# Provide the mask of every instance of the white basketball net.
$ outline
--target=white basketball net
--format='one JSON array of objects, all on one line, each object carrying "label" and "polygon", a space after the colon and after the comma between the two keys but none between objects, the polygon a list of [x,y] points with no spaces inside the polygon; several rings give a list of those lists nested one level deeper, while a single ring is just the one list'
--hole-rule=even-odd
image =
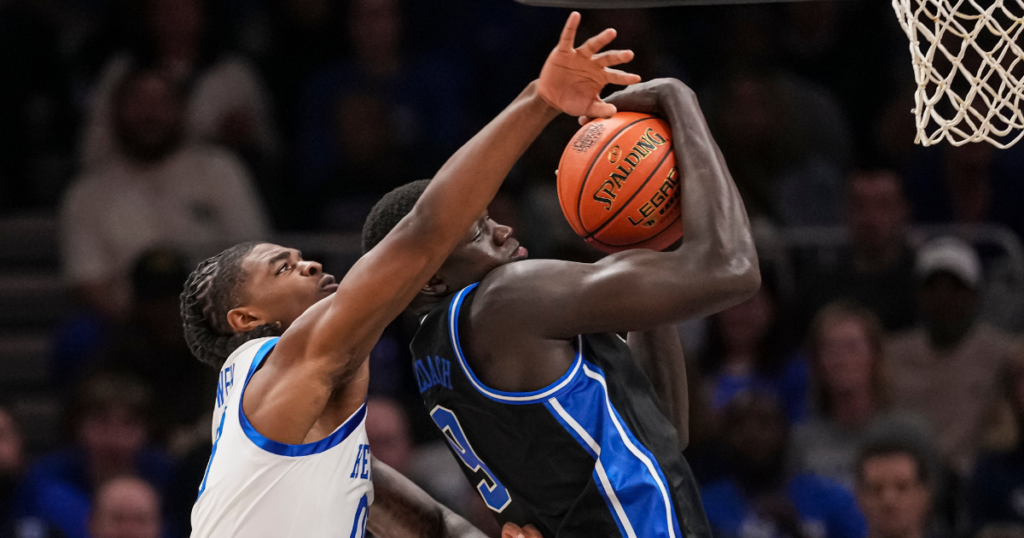
[{"label": "white basketball net", "polygon": [[1010,147],[1024,137],[1024,116],[1020,107],[1024,88],[1024,33],[1024,0],[891,0],[901,25],[909,38],[917,85],[916,104],[917,143],[927,147],[944,139],[957,146],[972,142],[987,141],[1000,148]]}]

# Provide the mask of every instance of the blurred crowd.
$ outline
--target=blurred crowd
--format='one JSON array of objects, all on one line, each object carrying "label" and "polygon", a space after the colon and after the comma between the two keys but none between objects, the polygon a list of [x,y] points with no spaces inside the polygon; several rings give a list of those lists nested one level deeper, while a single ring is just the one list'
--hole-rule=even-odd
[{"label": "blurred crowd", "polygon": [[[567,13],[494,0],[0,0],[0,217],[41,211],[59,216],[63,281],[78,307],[53,330],[51,386],[65,406],[62,443],[28,451],[13,401],[0,401],[0,535],[21,538],[175,538],[188,536],[190,510],[209,457],[216,374],[192,358],[183,340],[177,297],[193,264],[229,244],[284,233],[358,232],[373,202],[397,185],[429,176],[536,75]],[[685,454],[702,488],[704,504],[717,538],[1024,538],[1024,316],[1024,290],[1007,284],[1001,254],[958,232],[986,225],[1005,232],[1013,249],[1024,231],[1023,151],[980,144],[923,148],[914,145],[913,78],[907,47],[888,2],[861,1],[584,12],[582,36],[615,26],[618,46],[637,52],[629,69],[649,79],[675,76],[694,88],[751,216],[762,257],[763,288],[751,299],[712,317],[679,325],[688,361],[691,435]],[[406,349],[416,323],[402,318],[390,326],[373,353],[367,428],[374,454],[491,534],[498,530],[422,409]],[[553,171],[576,122],[564,116],[552,124],[514,169],[490,211],[495,220],[512,225],[534,256],[590,261],[599,257],[568,228],[558,208]],[[845,239],[829,252],[794,252],[778,246],[793,227],[841,227]],[[952,225],[939,237],[914,233],[923,225]]]}]

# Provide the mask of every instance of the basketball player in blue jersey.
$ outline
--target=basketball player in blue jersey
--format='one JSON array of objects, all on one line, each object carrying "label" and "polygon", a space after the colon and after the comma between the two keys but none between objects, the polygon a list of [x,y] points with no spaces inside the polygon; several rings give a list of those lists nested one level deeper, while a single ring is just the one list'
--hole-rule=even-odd
[{"label": "basketball player in blue jersey", "polygon": [[448,160],[408,214],[338,282],[315,262],[304,260],[298,251],[271,244],[242,244],[203,262],[190,277],[181,298],[186,340],[198,359],[220,369],[211,456],[192,514],[193,538],[350,538],[363,536],[368,527],[377,537],[432,536],[483,536],[464,521],[442,507],[389,468],[372,459],[364,428],[369,353],[384,329],[403,310],[438,269],[495,194],[508,171],[548,122],[561,112],[608,117],[617,111],[598,97],[606,83],[629,85],[640,78],[609,67],[631,60],[631,51],[598,52],[614,38],[614,30],[606,30],[575,49],[573,43],[580,16],[573,12],[539,76],[510,106]]},{"label": "basketball player in blue jersey", "polygon": [[[684,242],[673,252],[634,250],[611,255],[594,264],[529,259],[510,229],[491,220],[483,210],[465,232],[461,243],[420,292],[409,309],[422,319],[412,345],[413,365],[426,407],[470,480],[499,521],[534,525],[546,537],[712,538],[695,482],[679,449],[686,437],[685,377],[681,349],[672,322],[717,312],[752,295],[760,285],[758,263],[745,209],[692,91],[676,80],[663,79],[631,87],[607,99],[621,110],[649,113],[666,118],[671,123],[674,149],[683,185]],[[387,194],[370,213],[363,232],[363,250],[375,248],[433,185],[421,180]],[[655,370],[682,373],[676,377],[676,402],[659,402],[678,413],[679,433],[661,411],[653,386],[636,362],[643,359],[655,362]]]}]

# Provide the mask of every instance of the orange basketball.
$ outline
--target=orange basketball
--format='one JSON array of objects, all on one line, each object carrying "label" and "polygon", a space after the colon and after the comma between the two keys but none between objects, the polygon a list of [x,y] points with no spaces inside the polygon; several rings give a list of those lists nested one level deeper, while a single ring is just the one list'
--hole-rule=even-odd
[{"label": "orange basketball", "polygon": [[664,250],[682,237],[681,181],[672,147],[671,129],[667,122],[650,115],[622,111],[609,119],[591,121],[581,128],[567,146],[560,161],[557,182],[560,205],[565,216],[576,233],[599,250],[610,253],[637,248]]}]

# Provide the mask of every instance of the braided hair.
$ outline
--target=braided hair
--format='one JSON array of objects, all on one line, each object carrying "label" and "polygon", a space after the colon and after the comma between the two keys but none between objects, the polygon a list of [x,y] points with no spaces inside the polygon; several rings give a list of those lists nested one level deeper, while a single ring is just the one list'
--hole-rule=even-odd
[{"label": "braided hair", "polygon": [[241,288],[247,275],[242,269],[242,260],[260,243],[249,242],[236,245],[202,262],[190,275],[181,296],[181,313],[186,341],[192,353],[203,363],[219,369],[232,352],[247,341],[268,336],[279,336],[282,332],[280,324],[265,324],[247,332],[234,332],[227,320],[227,313],[243,303]]}]

